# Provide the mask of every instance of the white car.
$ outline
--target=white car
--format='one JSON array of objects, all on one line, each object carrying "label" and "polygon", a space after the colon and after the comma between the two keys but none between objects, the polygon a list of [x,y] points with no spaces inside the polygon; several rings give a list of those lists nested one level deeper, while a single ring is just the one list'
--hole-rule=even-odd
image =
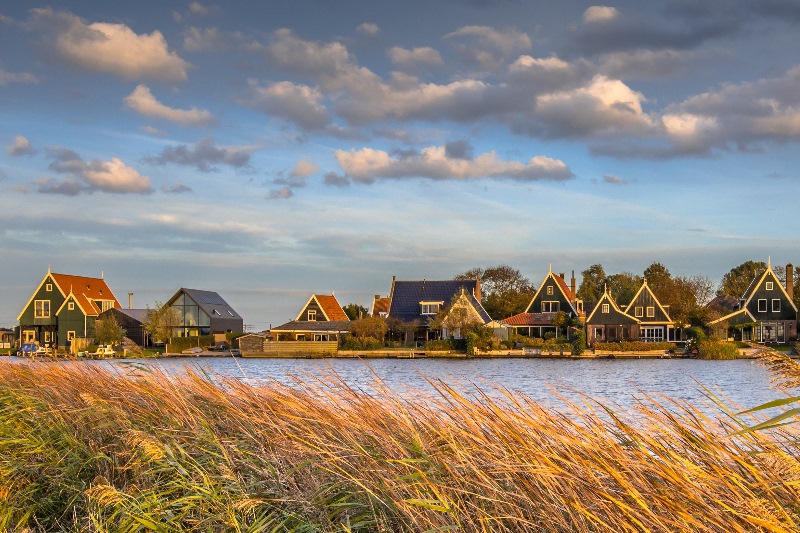
[{"label": "white car", "polygon": [[204,351],[202,348],[198,347],[193,347],[183,350],[181,353],[185,355],[194,355],[196,356],[200,354]]}]

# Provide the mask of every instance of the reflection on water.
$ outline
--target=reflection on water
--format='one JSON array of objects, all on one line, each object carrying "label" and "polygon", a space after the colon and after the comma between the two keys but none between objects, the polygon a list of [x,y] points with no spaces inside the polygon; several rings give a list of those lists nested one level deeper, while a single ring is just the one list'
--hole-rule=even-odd
[{"label": "reflection on water", "polygon": [[556,394],[577,400],[582,394],[605,403],[623,407],[630,406],[645,395],[663,396],[696,404],[706,402],[703,386],[746,409],[781,396],[780,392],[770,390],[770,378],[766,370],[751,360],[719,361],[642,359],[638,360],[482,359],[455,360],[441,359],[372,359],[368,361],[353,359],[258,359],[226,358],[177,358],[171,359],[90,362],[121,368],[131,364],[165,369],[170,372],[181,372],[188,367],[222,376],[238,378],[253,384],[276,382],[292,384],[296,377],[329,380],[332,371],[351,388],[370,392],[378,379],[390,389],[402,395],[411,391],[434,392],[429,381],[442,381],[467,394],[474,394],[478,388],[484,391],[508,390],[522,393],[535,400],[556,408],[562,405]]}]

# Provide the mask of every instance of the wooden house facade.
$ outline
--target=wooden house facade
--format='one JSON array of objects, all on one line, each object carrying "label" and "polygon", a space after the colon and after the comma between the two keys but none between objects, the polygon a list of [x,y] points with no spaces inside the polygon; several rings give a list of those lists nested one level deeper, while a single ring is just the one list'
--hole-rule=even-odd
[{"label": "wooden house facade", "polygon": [[544,338],[547,333],[557,334],[557,328],[552,325],[552,319],[558,312],[563,311],[571,318],[585,318],[583,301],[576,297],[574,270],[568,286],[563,273],[557,275],[553,273],[551,269],[541,284],[524,312],[504,319],[503,322],[513,329],[516,334],[529,337]]},{"label": "wooden house facade", "polygon": [[641,286],[628,305],[624,307],[625,313],[637,319],[639,326],[638,340],[646,342],[660,342],[677,340],[674,325],[667,310],[661,304],[648,285],[646,277]]},{"label": "wooden house facade", "polygon": [[599,342],[640,341],[640,320],[628,314],[620,308],[611,295],[605,290],[603,295],[586,319],[586,326],[587,342],[591,345]]},{"label": "wooden house facade", "polygon": [[335,341],[350,330],[350,320],[333,294],[329,295],[313,294],[302,308],[294,320],[271,329],[270,332],[277,341]]}]

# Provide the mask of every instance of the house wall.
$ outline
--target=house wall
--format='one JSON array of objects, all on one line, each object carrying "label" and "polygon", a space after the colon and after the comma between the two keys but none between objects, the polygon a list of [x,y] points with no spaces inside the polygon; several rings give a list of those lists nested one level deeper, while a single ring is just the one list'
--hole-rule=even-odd
[{"label": "house wall", "polygon": [[94,322],[97,317],[86,317],[75,300],[70,298],[71,302],[75,303],[73,311],[68,309],[68,303],[58,316],[58,346],[62,347],[66,346],[68,331],[75,331],[76,338],[92,338],[94,334]]},{"label": "house wall", "polygon": [[[555,274],[547,277],[539,291],[534,297],[526,310],[527,313],[556,312],[550,309],[546,310],[542,307],[542,302],[558,302],[558,310],[563,311],[571,315],[576,314],[572,306],[572,304],[564,294],[559,284],[555,279]],[[548,294],[548,288],[552,288],[552,294]]]},{"label": "house wall", "polygon": [[[752,295],[747,306],[748,311],[759,321],[797,321],[797,314],[783,291],[777,278],[770,271]],[[758,299],[765,299],[767,302],[767,312],[758,312]],[[781,308],[779,312],[772,312],[772,299],[779,299]],[[773,282],[773,290],[766,290],[766,282]]]},{"label": "house wall", "polygon": [[[56,312],[63,303],[66,298],[61,293],[50,275],[48,275],[35,293],[29,304],[20,315],[19,322],[22,330],[36,330],[36,340],[41,343],[45,342],[44,331],[50,331],[53,336],[57,336],[58,321],[56,316]],[[35,300],[46,300],[50,301],[50,318],[35,318]],[[47,291],[47,284],[51,284],[51,290]]]},{"label": "house wall", "polygon": [[318,304],[316,300],[312,299],[309,303],[303,310],[300,315],[297,321],[309,321],[308,315],[310,314],[308,312],[311,310],[316,312],[316,317],[315,321],[326,321],[325,316],[321,308]]}]

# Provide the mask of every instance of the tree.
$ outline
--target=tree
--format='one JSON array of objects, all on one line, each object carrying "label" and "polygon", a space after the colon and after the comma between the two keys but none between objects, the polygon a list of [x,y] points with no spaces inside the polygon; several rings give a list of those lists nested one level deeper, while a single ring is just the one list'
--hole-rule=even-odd
[{"label": "tree", "polygon": [[106,317],[95,321],[95,327],[94,340],[96,344],[121,344],[125,335],[125,331],[119,324],[114,316],[110,314]]},{"label": "tree", "polygon": [[527,307],[535,292],[532,283],[520,273],[520,271],[508,265],[499,265],[485,269],[475,268],[456,275],[453,279],[460,280],[471,280],[480,275],[482,301],[482,305],[489,315],[494,318],[503,318],[523,312]]},{"label": "tree", "polygon": [[672,279],[672,276],[669,270],[662,264],[658,262],[654,262],[644,270],[643,274],[647,281],[649,287],[659,301],[669,292]]},{"label": "tree", "polygon": [[156,302],[156,306],[152,309],[148,307],[147,311],[143,324],[145,331],[150,335],[154,342],[168,343],[173,336],[174,332],[174,328],[181,324],[181,319],[179,311],[173,307],[164,305],[160,302]]},{"label": "tree", "polygon": [[445,329],[450,333],[455,335],[462,334],[468,329],[483,325],[481,318],[475,311],[464,293],[461,293],[454,296],[449,304],[440,310],[431,322],[430,327],[436,329]]},{"label": "tree", "polygon": [[768,266],[763,262],[756,262],[749,260],[732,269],[723,276],[721,284],[717,292],[718,295],[727,295],[738,299],[743,296],[753,279],[758,273],[763,271]]},{"label": "tree", "polygon": [[614,298],[618,302],[622,304],[629,304],[641,286],[642,282],[641,277],[629,272],[624,272],[617,274],[609,275],[605,281],[605,285],[608,291]]},{"label": "tree", "polygon": [[385,334],[388,328],[384,320],[380,317],[374,317],[366,316],[353,321],[350,326],[350,330],[351,334],[360,340],[362,347],[366,347],[368,337],[382,342]]},{"label": "tree", "polygon": [[566,330],[572,323],[572,319],[566,312],[562,311],[557,311],[551,319],[551,323],[556,329],[556,336],[557,338],[561,336],[560,334],[562,330],[566,331]]},{"label": "tree", "polygon": [[360,318],[369,316],[369,311],[367,308],[355,303],[350,303],[342,308],[350,320],[356,320]]},{"label": "tree", "polygon": [[582,281],[577,291],[577,297],[584,300],[586,303],[598,302],[604,293],[606,280],[607,277],[602,264],[594,264],[582,272]]}]

